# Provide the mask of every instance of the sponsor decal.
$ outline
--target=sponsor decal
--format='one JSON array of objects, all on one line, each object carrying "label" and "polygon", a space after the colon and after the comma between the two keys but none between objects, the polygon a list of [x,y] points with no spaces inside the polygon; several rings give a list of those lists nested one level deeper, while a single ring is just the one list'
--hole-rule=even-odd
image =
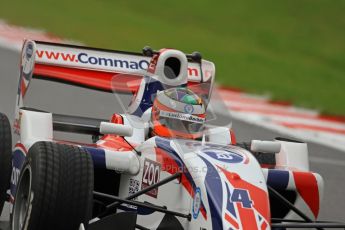
[{"label": "sponsor decal", "polygon": [[46,51],[42,50],[37,50],[36,53],[38,59],[45,59],[72,63],[76,63],[94,66],[98,66],[119,69],[145,70],[149,67],[149,62],[143,59],[135,61],[133,60],[117,58],[111,58],[109,57],[92,55],[84,52],[73,54],[61,52]]},{"label": "sponsor decal", "polygon": [[194,112],[194,108],[193,105],[187,104],[186,106],[185,104],[184,110],[186,113],[191,114]]},{"label": "sponsor decal", "polygon": [[[129,194],[128,192],[129,196],[130,196],[138,192],[140,188],[140,181],[132,178],[130,178],[129,189]],[[133,200],[137,200],[137,197],[133,199]]]},{"label": "sponsor decal", "polygon": [[148,68],[149,63],[145,60],[136,61],[132,61],[120,59],[116,59],[106,58],[100,57],[90,56],[86,53],[79,53],[77,57],[77,61],[84,64],[88,64],[102,66],[109,66],[119,68],[132,69],[136,70],[140,69],[145,70]]},{"label": "sponsor decal", "polygon": [[22,72],[25,79],[25,80],[29,81],[31,74],[33,70],[34,64],[34,54],[33,56],[34,50],[34,44],[31,42],[26,42],[25,45],[26,47],[23,49],[24,51],[22,55]]},{"label": "sponsor decal", "polygon": [[26,53],[25,51],[26,55],[26,59],[29,61],[33,54],[33,44],[32,43],[28,43],[27,47],[26,48]]},{"label": "sponsor decal", "polygon": [[198,77],[199,76],[199,72],[197,68],[194,68],[188,67],[188,76],[193,76]]},{"label": "sponsor decal", "polygon": [[[144,166],[143,173],[141,189],[145,189],[147,187],[157,183],[160,181],[161,165],[158,163],[154,161],[150,160],[146,158],[144,162]],[[157,198],[158,194],[158,188],[156,188],[146,193],[146,195],[148,195],[154,198]]]},{"label": "sponsor decal", "polygon": [[156,69],[157,64],[159,56],[159,54],[155,54],[152,58],[148,67],[147,71],[150,73],[154,73]]},{"label": "sponsor decal", "polygon": [[13,127],[14,127],[14,133],[18,135],[20,135],[21,123],[22,116],[22,112],[19,112],[19,118],[17,119],[15,119]]},{"label": "sponsor decal", "polygon": [[[114,70],[124,69],[127,70],[142,70],[154,73],[157,63],[159,55],[155,56],[151,59],[147,58],[143,58],[139,56],[132,56],[129,54],[117,54],[115,53],[106,55],[95,52],[91,52],[86,50],[82,52],[79,50],[73,49],[69,49],[72,51],[55,50],[51,50],[51,47],[44,48],[40,46],[36,51],[36,57],[39,63],[55,63],[61,65],[84,66],[90,67],[94,66],[99,68],[103,67],[103,69]],[[200,69],[195,66],[188,66],[188,75],[193,78],[200,77]]]},{"label": "sponsor decal", "polygon": [[12,167],[11,182],[14,186],[16,186],[18,182],[20,173],[20,170],[18,168],[14,167]]},{"label": "sponsor decal", "polygon": [[25,148],[22,144],[18,143],[19,144],[16,144],[13,154],[12,165],[12,170],[10,187],[10,191],[12,196],[15,197],[15,193],[17,188],[18,179],[19,181],[20,172],[24,163],[26,156],[27,153]]},{"label": "sponsor decal", "polygon": [[216,160],[227,163],[241,163],[245,161],[245,157],[240,154],[233,152],[230,151],[226,149],[220,149],[211,148],[207,149],[201,150],[210,157]]},{"label": "sponsor decal", "polygon": [[197,187],[195,191],[193,202],[193,218],[196,219],[197,219],[200,211],[201,203],[201,192],[199,187]]},{"label": "sponsor decal", "polygon": [[[140,181],[132,178],[130,178],[129,183],[129,189],[128,196],[130,196],[136,193],[140,190]],[[123,206],[130,209],[136,210],[138,209],[137,206],[126,204],[122,204],[122,206]],[[131,200],[135,201],[138,200],[138,197],[136,197]]]},{"label": "sponsor decal", "polygon": [[203,118],[189,114],[185,114],[176,112],[160,111],[160,116],[165,117],[176,119],[187,121],[189,121],[195,123],[203,123],[205,122],[205,118]]}]

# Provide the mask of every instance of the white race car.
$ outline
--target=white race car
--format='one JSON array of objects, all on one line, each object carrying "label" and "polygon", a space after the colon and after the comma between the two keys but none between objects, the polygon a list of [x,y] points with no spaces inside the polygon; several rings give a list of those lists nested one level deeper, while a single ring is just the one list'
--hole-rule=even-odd
[{"label": "white race car", "polygon": [[[107,50],[26,40],[23,45],[14,130],[19,139],[12,152],[11,130],[7,117],[0,114],[0,214],[6,201],[11,202],[11,230],[43,230],[112,229],[130,230],[139,229],[209,230],[238,229],[266,229],[344,227],[341,223],[317,222],[323,191],[323,181],[320,175],[309,171],[307,144],[301,142],[280,138],[270,141],[253,141],[246,143],[236,143],[228,111],[216,97],[217,91],[212,92],[215,73],[214,63],[202,59],[198,52],[188,55],[173,49],[163,49],[157,52],[145,46],[142,54]],[[31,81],[35,79],[55,82],[114,94],[122,113],[115,113],[110,120],[57,114],[23,105]],[[78,143],[68,140],[56,140],[54,131],[91,135],[93,143]]]}]

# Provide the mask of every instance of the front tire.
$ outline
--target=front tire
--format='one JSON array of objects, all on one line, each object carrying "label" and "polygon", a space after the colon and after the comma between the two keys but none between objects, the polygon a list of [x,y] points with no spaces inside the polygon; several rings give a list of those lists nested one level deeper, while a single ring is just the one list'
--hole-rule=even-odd
[{"label": "front tire", "polygon": [[6,115],[0,113],[0,215],[1,215],[5,201],[7,200],[7,190],[9,189],[10,185],[10,181],[12,165],[12,143],[11,128],[10,123]]},{"label": "front tire", "polygon": [[44,230],[48,229],[53,230],[63,229],[70,230],[76,230],[81,223],[87,224],[91,216],[93,192],[93,165],[91,157],[86,151],[77,147],[64,145],[48,142],[38,142],[31,147],[21,172],[15,197],[11,222],[12,230],[20,230],[24,228],[28,230]]}]

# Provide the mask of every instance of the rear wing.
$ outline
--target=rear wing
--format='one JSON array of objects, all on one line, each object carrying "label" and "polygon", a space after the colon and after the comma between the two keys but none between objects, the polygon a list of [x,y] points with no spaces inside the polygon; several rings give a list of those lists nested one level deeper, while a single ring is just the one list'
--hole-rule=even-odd
[{"label": "rear wing", "polygon": [[[52,81],[108,92],[115,90],[126,92],[133,92],[137,90],[144,75],[150,63],[151,57],[140,53],[129,52],[100,49],[71,45],[26,40],[23,45],[21,57],[21,68],[16,107],[15,127],[20,125],[20,119],[19,108],[24,107],[23,100],[28,89],[31,79],[39,79]],[[212,62],[205,60],[197,62],[188,57],[188,81],[190,84],[208,82],[213,81],[215,76],[215,67]],[[116,85],[111,83],[117,75],[119,78]]]},{"label": "rear wing", "polygon": [[[33,77],[48,80],[62,81],[66,83],[74,84],[106,91],[112,91],[110,80],[115,74],[128,74],[128,78],[121,80],[122,84],[119,85],[119,90],[126,91],[134,88],[127,88],[125,83],[132,81],[145,74],[150,62],[151,58],[140,53],[126,52],[92,48],[79,46],[58,44],[53,43],[41,42],[36,41],[36,53]],[[201,65],[189,59],[188,68],[188,80],[192,82],[205,82],[214,76],[215,68],[213,63],[205,60],[201,61]]]}]

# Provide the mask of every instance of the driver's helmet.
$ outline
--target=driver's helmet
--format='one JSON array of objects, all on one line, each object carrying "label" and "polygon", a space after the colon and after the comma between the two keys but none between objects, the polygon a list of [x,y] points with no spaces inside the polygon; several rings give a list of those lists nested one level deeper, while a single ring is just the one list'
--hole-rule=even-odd
[{"label": "driver's helmet", "polygon": [[165,137],[196,139],[202,137],[202,131],[206,116],[205,107],[203,99],[187,88],[181,88],[173,88],[158,92],[152,107],[152,131],[154,135]]}]

